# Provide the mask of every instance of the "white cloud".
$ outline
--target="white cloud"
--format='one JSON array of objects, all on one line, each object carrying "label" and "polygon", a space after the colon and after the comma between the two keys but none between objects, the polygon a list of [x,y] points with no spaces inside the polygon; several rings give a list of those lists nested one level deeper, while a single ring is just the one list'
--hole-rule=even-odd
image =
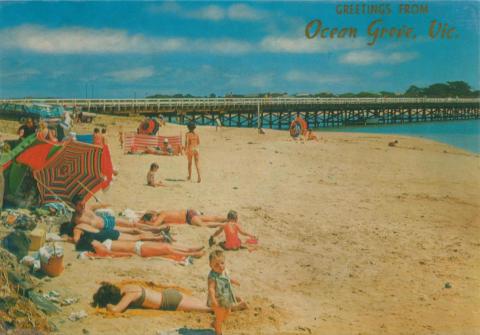
[{"label": "white cloud", "polygon": [[358,48],[363,46],[363,40],[359,38],[352,40],[344,40],[340,39],[330,40],[310,40],[303,37],[270,36],[266,36],[260,43],[260,46],[263,51],[277,53],[324,53],[332,51],[339,50]]},{"label": "white cloud", "polygon": [[218,21],[224,19],[226,16],[226,11],[222,8],[218,6],[212,5],[197,9],[199,10],[197,10],[185,12],[185,16],[188,17],[199,19],[208,20]]},{"label": "white cloud", "polygon": [[356,81],[356,78],[352,77],[353,76],[337,75],[325,74],[313,71],[306,72],[297,70],[291,70],[285,74],[285,78],[287,81],[296,82],[308,83],[315,84],[329,84],[342,83]]},{"label": "white cloud", "polygon": [[233,20],[244,21],[254,21],[259,20],[265,17],[267,15],[263,12],[255,9],[247,5],[243,4],[234,4],[229,7],[227,11],[227,17]]},{"label": "white cloud", "polygon": [[[36,25],[24,25],[13,28],[0,30],[0,49],[17,49],[46,54],[111,54],[119,53],[142,54],[152,54],[174,52],[196,52],[235,55],[249,53],[267,52],[272,53],[323,53],[362,47],[364,41],[360,38],[353,40],[308,40],[302,37],[268,36],[257,42],[251,42],[244,40],[224,38],[218,39],[192,39],[180,37],[149,37],[142,34],[129,34],[125,31],[112,29],[91,29],[80,27],[73,27],[52,29]],[[360,51],[356,53],[344,55],[341,62],[355,64],[368,64],[372,58],[380,59],[376,53]],[[396,52],[390,54],[390,62],[395,63],[405,61],[411,54]]]},{"label": "white cloud", "polygon": [[107,77],[111,77],[113,80],[121,82],[130,82],[148,78],[154,75],[155,72],[153,67],[140,67],[138,68],[134,68],[132,69],[115,71],[107,73],[106,74]]},{"label": "white cloud", "polygon": [[177,2],[166,2],[159,5],[149,5],[146,10],[153,14],[164,13],[172,14],[172,13],[182,17],[192,18],[202,20],[217,21],[229,19],[235,21],[254,21],[259,20],[267,16],[266,12],[254,8],[245,4],[233,4],[225,8],[221,6],[213,5],[204,6],[194,10],[188,10],[182,7]]},{"label": "white cloud", "polygon": [[130,35],[126,32],[121,30],[105,29],[90,29],[79,27],[74,27],[55,29],[49,29],[41,26],[33,25],[24,25],[14,28],[0,30],[0,45],[4,48],[13,48],[42,53],[55,53],[78,54],[91,53],[95,54],[104,53],[138,53],[161,52],[175,51],[186,47],[187,44],[185,39],[177,38],[167,38],[163,39],[153,38],[147,38],[140,34],[134,35]]},{"label": "white cloud", "polygon": [[351,51],[340,57],[340,62],[346,64],[359,65],[382,64],[396,64],[406,62],[414,59],[418,57],[418,54],[414,52],[402,52],[384,53],[375,51],[365,50],[361,50],[359,51]]}]

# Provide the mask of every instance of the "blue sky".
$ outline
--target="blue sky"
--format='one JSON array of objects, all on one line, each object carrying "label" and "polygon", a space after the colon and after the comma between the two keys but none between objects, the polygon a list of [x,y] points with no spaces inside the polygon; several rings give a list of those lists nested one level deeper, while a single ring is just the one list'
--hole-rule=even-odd
[{"label": "blue sky", "polygon": [[[381,91],[403,92],[412,84],[423,87],[436,82],[464,80],[477,90],[480,86],[479,45],[479,2],[428,2],[428,14],[416,15],[399,13],[399,2],[389,2],[391,14],[344,14],[342,5],[357,4],[353,2],[49,2],[0,2],[0,97],[37,97],[98,98],[138,98],[154,94],[188,93],[198,95],[234,93],[249,94],[257,92],[284,92],[295,93]],[[357,27],[357,38],[309,39],[305,38],[305,26],[313,19],[320,19],[326,28]],[[367,27],[374,19],[383,19],[383,24],[377,27],[412,27],[416,39],[394,38],[379,39],[373,46],[366,45],[373,38],[367,34]],[[456,28],[451,39],[431,39],[427,33],[432,19]],[[367,5],[387,6],[385,2],[362,2]]]}]

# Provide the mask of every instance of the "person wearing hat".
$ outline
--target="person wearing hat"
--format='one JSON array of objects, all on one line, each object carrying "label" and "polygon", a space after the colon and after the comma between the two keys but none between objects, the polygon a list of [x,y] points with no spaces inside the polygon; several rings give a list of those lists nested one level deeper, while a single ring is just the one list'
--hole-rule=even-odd
[{"label": "person wearing hat", "polygon": [[172,147],[169,143],[169,142],[168,138],[165,138],[163,142],[163,152],[167,155],[173,155],[174,152]]},{"label": "person wearing hat", "polygon": [[188,163],[188,180],[191,180],[192,158],[195,160],[195,165],[197,172],[197,178],[198,176],[197,182],[199,183],[201,182],[199,162],[199,148],[200,142],[199,135],[194,132],[196,125],[193,123],[189,123],[187,126],[189,131],[185,134],[185,151],[187,155]]}]

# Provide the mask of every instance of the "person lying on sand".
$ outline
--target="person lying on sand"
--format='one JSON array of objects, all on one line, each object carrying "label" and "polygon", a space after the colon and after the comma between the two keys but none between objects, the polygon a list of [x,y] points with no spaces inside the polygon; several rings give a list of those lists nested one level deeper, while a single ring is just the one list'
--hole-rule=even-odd
[{"label": "person lying on sand", "polygon": [[210,238],[209,241],[209,245],[212,246],[215,242],[215,237],[219,235],[223,232],[225,233],[225,241],[218,244],[225,250],[237,250],[242,247],[242,243],[238,235],[239,233],[254,239],[257,237],[242,230],[242,229],[238,223],[238,215],[236,211],[230,210],[227,215],[227,221],[222,228],[221,226]]},{"label": "person lying on sand", "polygon": [[205,303],[198,299],[187,295],[175,289],[171,288],[164,289],[160,292],[139,285],[129,284],[121,288],[107,282],[102,282],[100,287],[93,296],[93,307],[101,307],[113,312],[123,312],[129,308],[137,308],[160,310],[166,311],[209,312],[213,311]]},{"label": "person lying on sand", "polygon": [[196,210],[192,209],[185,209],[187,210],[167,211],[162,211],[158,212],[152,211],[145,213],[140,220],[141,223],[149,225],[158,226],[169,224],[188,224],[203,227],[215,228],[221,226],[226,222],[226,218],[221,216],[208,216]]},{"label": "person lying on sand", "polygon": [[148,173],[147,174],[147,184],[148,186],[157,187],[166,186],[160,181],[156,182],[155,179],[155,174],[158,170],[159,168],[158,164],[154,163],[153,163],[150,165],[150,169]]},{"label": "person lying on sand", "polygon": [[76,225],[72,222],[65,222],[60,227],[60,234],[65,241],[77,244],[83,235],[87,235],[100,242],[109,239],[113,240],[136,241],[162,241],[169,242],[173,239],[166,233],[154,234],[150,232],[144,232],[140,230],[133,231],[130,233],[122,232],[115,229],[109,230],[100,230],[89,225],[85,224],[80,224]]},{"label": "person lying on sand", "polygon": [[235,295],[232,288],[232,284],[240,285],[238,281],[230,277],[225,269],[225,258],[223,252],[220,250],[216,250],[209,254],[209,263],[211,270],[208,276],[208,295],[207,306],[211,307],[215,314],[215,319],[212,325],[213,325],[216,335],[222,335],[222,324],[226,319],[231,311],[232,310],[237,310],[246,309],[247,307],[246,303],[239,297]]},{"label": "person lying on sand", "polygon": [[190,256],[199,258],[204,255],[203,247],[191,248],[183,246],[159,242],[129,241],[123,241],[107,239],[102,242],[97,241],[89,234],[82,234],[77,244],[77,250],[90,251],[94,252],[96,256],[105,257],[121,257],[130,256],[135,254],[141,257],[168,256],[177,256],[186,257]]},{"label": "person lying on sand", "polygon": [[81,197],[76,196],[71,200],[75,207],[75,211],[72,220],[75,224],[87,224],[99,230],[110,230],[114,229],[126,231],[124,228],[136,228],[148,231],[160,232],[160,229],[147,225],[139,223],[132,223],[127,220],[119,218],[116,218],[108,213],[104,212],[94,212],[95,210],[110,207],[105,204],[95,204],[87,206]]}]

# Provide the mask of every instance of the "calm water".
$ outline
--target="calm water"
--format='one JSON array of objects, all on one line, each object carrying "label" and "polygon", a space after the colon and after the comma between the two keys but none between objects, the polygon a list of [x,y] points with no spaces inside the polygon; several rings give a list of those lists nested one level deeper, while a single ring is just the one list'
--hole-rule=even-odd
[{"label": "calm water", "polygon": [[[464,121],[428,122],[422,123],[408,123],[393,125],[352,126],[348,127],[330,128],[318,128],[317,131],[324,132],[329,132],[331,131],[342,132],[376,133],[383,134],[393,134],[413,136],[426,138],[458,147],[474,153],[480,153],[480,120],[466,120]],[[263,124],[264,129],[268,129],[268,119],[264,117]],[[290,122],[286,122],[281,128],[288,129]],[[277,119],[274,115],[273,122],[277,127]],[[214,125],[213,121],[208,121],[204,124]],[[200,120],[196,119],[196,123],[201,124]]]},{"label": "calm water", "polygon": [[371,133],[404,135],[420,137],[434,140],[458,147],[474,153],[480,153],[480,120],[468,120],[464,121],[435,122],[425,123],[413,123],[398,125],[386,125],[370,126],[354,127],[332,128],[327,129],[323,128],[319,131],[333,131],[350,132]]}]

